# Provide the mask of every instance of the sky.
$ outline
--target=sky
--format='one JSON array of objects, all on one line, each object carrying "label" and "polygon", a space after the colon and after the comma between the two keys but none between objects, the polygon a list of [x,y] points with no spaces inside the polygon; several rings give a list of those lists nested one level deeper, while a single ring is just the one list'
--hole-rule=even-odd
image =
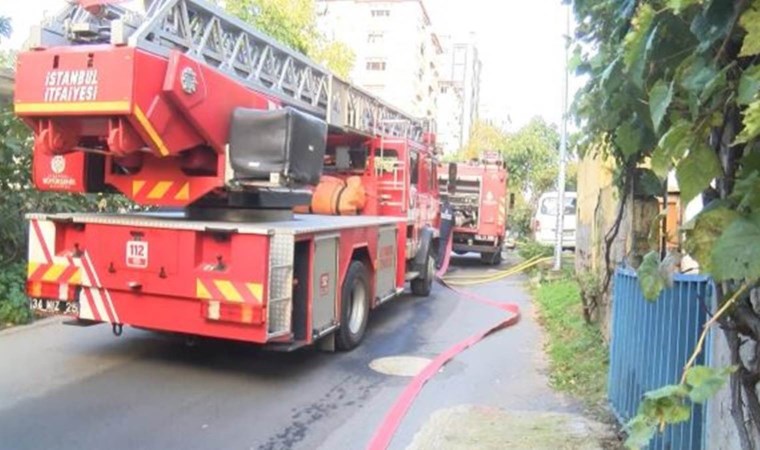
[{"label": "sky", "polygon": [[[482,117],[515,131],[535,116],[543,116],[547,121],[558,124],[562,116],[562,97],[564,58],[565,9],[560,0],[423,0],[427,8],[435,31],[442,35],[467,36],[473,32],[483,63],[480,112]],[[32,0],[20,1],[0,0],[0,15],[11,17],[14,30],[11,39],[1,45],[2,48],[19,48],[27,37],[31,26],[39,23],[44,14],[54,14],[64,4],[64,0]],[[580,81],[572,78],[570,99]],[[142,2],[133,0],[126,5],[136,5]]]}]

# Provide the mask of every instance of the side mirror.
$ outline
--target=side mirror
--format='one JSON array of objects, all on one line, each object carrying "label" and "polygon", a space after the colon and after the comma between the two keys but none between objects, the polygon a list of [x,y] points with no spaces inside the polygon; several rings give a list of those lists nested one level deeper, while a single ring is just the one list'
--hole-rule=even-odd
[{"label": "side mirror", "polygon": [[510,193],[509,196],[509,209],[513,209],[515,205],[515,195],[514,193]]}]

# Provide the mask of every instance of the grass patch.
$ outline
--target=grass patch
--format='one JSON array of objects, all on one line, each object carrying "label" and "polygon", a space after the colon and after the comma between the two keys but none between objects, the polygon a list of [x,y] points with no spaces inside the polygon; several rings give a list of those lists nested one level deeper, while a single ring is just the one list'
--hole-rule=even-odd
[{"label": "grass patch", "polygon": [[601,413],[604,409],[604,400],[606,396],[608,361],[608,350],[600,331],[595,326],[585,324],[583,317],[579,286],[575,280],[567,278],[541,283],[535,292],[540,319],[548,334],[547,351],[550,362],[550,382],[554,388],[580,398],[594,413]]}]

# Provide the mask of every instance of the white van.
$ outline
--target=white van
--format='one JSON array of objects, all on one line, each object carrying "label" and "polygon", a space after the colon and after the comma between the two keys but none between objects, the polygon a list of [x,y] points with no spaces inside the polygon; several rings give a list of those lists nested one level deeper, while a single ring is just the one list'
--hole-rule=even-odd
[{"label": "white van", "polygon": [[[558,192],[548,192],[541,195],[539,199],[536,213],[532,224],[535,238],[537,242],[548,245],[554,245],[556,241],[556,237],[555,233],[557,217]],[[575,248],[576,240],[577,196],[575,192],[565,192],[564,199],[563,239],[562,240],[564,248]]]}]

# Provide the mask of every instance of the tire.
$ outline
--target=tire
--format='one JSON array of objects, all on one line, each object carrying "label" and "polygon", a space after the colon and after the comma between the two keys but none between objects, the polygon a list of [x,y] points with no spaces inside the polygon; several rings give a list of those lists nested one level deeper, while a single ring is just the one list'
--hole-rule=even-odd
[{"label": "tire", "polygon": [[336,345],[339,350],[346,351],[354,349],[361,343],[366,331],[370,307],[370,290],[369,277],[365,265],[359,261],[352,261],[347,271],[341,291],[341,324],[336,334]]},{"label": "tire", "polygon": [[501,250],[496,252],[485,252],[481,253],[481,260],[484,264],[493,265],[500,265],[502,262],[502,254]]},{"label": "tire", "polygon": [[413,294],[417,296],[424,297],[429,296],[432,291],[432,287],[435,276],[435,259],[432,250],[429,250],[426,257],[426,262],[424,272],[421,276],[411,281],[411,289]]}]

